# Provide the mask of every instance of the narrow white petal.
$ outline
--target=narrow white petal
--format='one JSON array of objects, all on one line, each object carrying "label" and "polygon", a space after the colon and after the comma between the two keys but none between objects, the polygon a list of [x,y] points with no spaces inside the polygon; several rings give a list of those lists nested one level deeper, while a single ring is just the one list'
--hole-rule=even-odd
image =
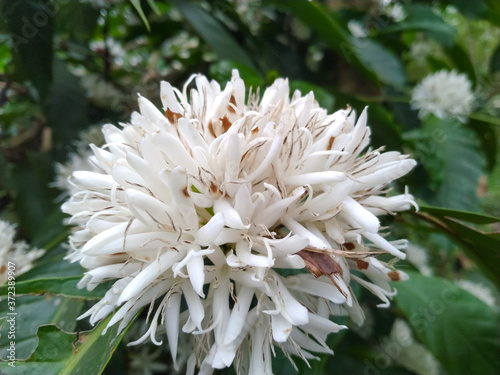
[{"label": "narrow white petal", "polygon": [[183,256],[182,252],[177,252],[172,250],[163,254],[156,260],[150,264],[134,278],[130,284],[125,289],[122,293],[119,299],[118,304],[125,302],[136,296],[143,291],[144,288],[168,269],[176,262],[182,258]]},{"label": "narrow white petal", "polygon": [[191,329],[188,329],[190,320],[198,330],[202,330],[201,324],[203,320],[205,314],[201,299],[195,292],[190,284],[184,283],[181,287],[188,306],[189,314],[189,318],[187,323],[182,328],[183,332],[189,333]]},{"label": "narrow white petal", "polygon": [[306,185],[325,184],[335,182],[340,182],[345,180],[346,176],[344,172],[330,171],[326,171],[322,172],[314,172],[297,175],[293,176],[285,177],[284,182],[288,185],[301,186]]},{"label": "narrow white petal", "polygon": [[281,343],[287,341],[290,334],[292,330],[293,326],[287,319],[280,314],[275,315],[271,315],[272,325],[272,329],[273,339],[277,342]]},{"label": "narrow white petal", "polygon": [[195,239],[197,244],[204,246],[208,246],[214,242],[217,235],[221,232],[224,227],[224,223],[225,223],[223,214],[221,212],[217,212],[205,225],[200,228],[196,234],[196,238]]},{"label": "narrow white petal", "polygon": [[401,259],[405,259],[406,258],[406,254],[405,254],[396,248],[391,244],[384,238],[376,233],[364,232],[363,235],[366,238],[382,249],[397,257]]},{"label": "narrow white petal", "polygon": [[225,335],[223,341],[224,344],[228,344],[237,338],[242,330],[243,330],[255,290],[255,289],[243,285],[240,290],[237,296],[237,300],[231,312],[231,315],[228,322]]},{"label": "narrow white petal", "polygon": [[355,200],[347,196],[343,203],[343,211],[345,215],[346,215],[359,224],[362,228],[371,233],[377,233],[380,227],[380,223],[377,217],[370,212]]},{"label": "narrow white petal", "polygon": [[169,347],[172,359],[174,364],[174,368],[178,368],[177,361],[177,350],[179,338],[179,318],[181,299],[181,293],[172,293],[166,305],[165,312],[165,326],[168,342]]}]

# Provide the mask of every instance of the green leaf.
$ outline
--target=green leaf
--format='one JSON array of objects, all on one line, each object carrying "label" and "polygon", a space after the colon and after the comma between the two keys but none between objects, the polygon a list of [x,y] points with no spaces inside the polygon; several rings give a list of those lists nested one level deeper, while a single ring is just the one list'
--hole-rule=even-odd
[{"label": "green leaf", "polygon": [[487,5],[482,1],[476,1],[472,2],[469,0],[445,0],[445,2],[455,7],[465,16],[469,18],[476,19],[484,18],[485,14],[488,10]]},{"label": "green leaf", "polygon": [[148,31],[152,31],[150,29],[150,25],[146,16],[142,8],[141,1],[139,0],[130,0],[131,3],[134,7],[135,8],[146,27]]},{"label": "green leaf", "polygon": [[26,159],[10,166],[2,166],[2,185],[11,195],[14,199],[14,206],[19,218],[19,226],[29,239],[47,235],[54,236],[62,229],[53,223],[62,223],[62,214],[59,207],[54,203],[57,193],[55,189],[51,189],[47,186],[54,180],[53,162],[49,154],[45,153],[28,151]]},{"label": "green leaf", "polygon": [[423,4],[411,4],[405,7],[407,17],[402,21],[384,28],[380,33],[390,33],[408,30],[416,30],[426,32],[427,34],[446,46],[451,46],[453,43],[457,32],[455,28],[447,23],[438,15],[434,13],[431,7]]},{"label": "green leaf", "polygon": [[500,351],[500,338],[498,329],[499,313],[468,292],[449,281],[440,278],[424,276],[417,272],[409,271],[410,281],[394,283],[398,290],[395,300],[398,308],[403,312],[414,333],[419,339],[431,352],[449,374],[458,375],[488,375],[500,373],[500,363],[498,355]]},{"label": "green leaf", "polygon": [[147,0],[148,4],[151,8],[157,15],[161,15],[161,12],[156,4],[154,0]]},{"label": "green leaf", "polygon": [[348,63],[353,65],[374,81],[380,81],[386,84],[398,87],[403,87],[406,81],[403,65],[401,60],[383,46],[374,40],[367,38],[355,38],[346,30],[336,18],[334,14],[328,12],[317,2],[297,0],[286,1],[280,0],[274,0],[275,3],[289,10],[298,18],[314,31],[328,44],[344,58]]},{"label": "green leaf", "polygon": [[434,206],[451,208],[457,210],[478,211],[480,207],[480,200],[477,194],[480,176],[485,172],[485,160],[481,152],[479,141],[471,129],[455,119],[439,119],[433,116],[428,116],[422,123],[422,128],[404,134],[407,139],[413,139],[418,158],[431,177],[429,187],[437,193],[427,198],[428,202]]},{"label": "green leaf", "polygon": [[421,212],[425,212],[439,218],[447,218],[460,220],[475,224],[490,224],[500,222],[500,218],[492,216],[474,213],[474,212],[461,211],[444,208],[436,207],[420,204],[419,207]]},{"label": "green leaf", "polygon": [[485,4],[486,3],[488,7],[488,11],[486,14],[486,19],[492,24],[498,26],[500,26],[500,3],[496,0],[485,0]]},{"label": "green leaf", "polygon": [[[67,277],[58,277],[34,279],[35,280],[20,281],[16,283],[16,296],[27,295],[42,295],[47,294],[62,295],[66,297],[74,297],[86,299],[99,299],[104,296],[109,287],[103,284],[99,285],[96,289],[88,292],[86,288],[80,289],[76,286],[82,277],[80,276],[71,276]],[[8,292],[8,286],[5,285],[0,287],[0,296],[3,297],[7,296]]]},{"label": "green leaf", "polygon": [[71,263],[64,259],[66,251],[62,246],[44,255],[41,259],[37,261],[32,269],[21,275],[17,278],[17,282],[24,281],[56,277],[63,278],[73,276],[83,277],[83,269],[79,263]]},{"label": "green leaf", "polygon": [[[491,172],[494,168],[497,162],[497,158],[499,145],[498,138],[499,140],[499,129],[498,124],[491,123],[489,117],[485,116],[471,116],[468,126],[475,132],[481,143],[481,149],[485,156],[487,163],[486,168]],[[495,118],[495,120],[500,121],[499,119]]]},{"label": "green leaf", "polygon": [[60,4],[56,25],[59,30],[55,29],[60,33],[69,33],[71,39],[80,43],[83,45],[87,45],[94,34],[96,27],[99,14],[99,9],[96,8],[89,3],[79,2],[64,2]]},{"label": "green leaf", "polygon": [[217,19],[191,1],[187,0],[172,0],[171,2],[182,14],[186,21],[213,50],[217,54],[219,58],[238,62],[250,67],[254,66],[252,59],[248,54],[223,26]]},{"label": "green leaf", "polygon": [[[465,213],[458,214],[448,210],[447,211],[455,216],[439,216],[435,217],[426,213],[420,212],[413,212],[411,214],[433,225],[437,230],[448,235],[462,246],[462,248],[474,263],[478,266],[485,276],[492,280],[496,285],[500,285],[500,237],[494,233],[486,233],[470,227],[459,222],[457,219],[462,220],[466,218],[469,220],[480,221],[479,215],[475,217]],[[429,210],[437,212],[434,207]]]},{"label": "green leaf", "polygon": [[465,73],[472,83],[473,89],[476,85],[476,71],[474,66],[468,54],[458,43],[454,43],[451,47],[442,46],[444,51],[452,60],[455,67],[461,72]]},{"label": "green leaf", "polygon": [[38,331],[39,345],[31,357],[26,361],[17,361],[14,368],[9,369],[9,375],[24,374],[36,375],[59,374],[83,375],[98,374],[102,372],[122,338],[126,330],[117,336],[118,324],[111,327],[104,336],[102,333],[112,316],[99,323],[96,328],[90,331],[75,333],[67,333],[53,325],[41,326]]},{"label": "green leaf", "polygon": [[52,39],[53,31],[53,21],[56,10],[51,1],[42,0],[17,0],[6,2],[4,6],[5,12],[4,16],[7,21],[8,29],[12,39],[13,64],[15,68],[15,78],[20,82],[27,80],[31,81],[36,88],[42,100],[46,97],[52,77],[52,63],[53,43]]},{"label": "green leaf", "polygon": [[500,44],[495,50],[492,55],[490,61],[489,66],[490,72],[492,75],[500,71]]},{"label": "green leaf", "polygon": [[[17,315],[7,315],[7,311],[0,313],[0,321],[3,321],[0,333],[1,337],[7,338],[11,323],[7,319],[15,318],[15,325],[16,359],[27,359],[37,347],[38,341],[36,334],[39,326],[47,324],[55,324],[65,330],[74,330],[76,327],[77,318],[80,314],[84,303],[83,299],[67,298],[60,296],[55,297],[45,296],[15,296],[15,310],[9,311]],[[9,345],[10,340],[2,340],[0,343],[0,352],[3,358]],[[6,301],[2,300],[2,304],[6,305]]]},{"label": "green leaf", "polygon": [[480,177],[485,171],[485,161],[480,152],[479,143],[472,130],[464,126],[451,123],[444,123],[442,127],[443,133],[446,138],[443,144],[441,145],[444,159],[444,180],[435,199],[435,204],[438,206],[447,207],[460,210],[478,210],[480,206],[480,200],[477,193]]}]

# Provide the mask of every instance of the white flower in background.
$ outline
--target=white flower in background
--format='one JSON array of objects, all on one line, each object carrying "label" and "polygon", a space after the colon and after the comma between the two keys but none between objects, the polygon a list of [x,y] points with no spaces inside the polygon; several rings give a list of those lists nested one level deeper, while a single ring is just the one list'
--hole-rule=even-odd
[{"label": "white flower in background", "polygon": [[412,92],[411,105],[413,109],[419,110],[419,117],[424,118],[430,114],[433,114],[439,118],[451,117],[455,117],[465,122],[465,117],[471,113],[474,96],[471,90],[471,83],[465,75],[452,71],[441,70],[426,77],[414,88]]},{"label": "white flower in background", "polygon": [[117,89],[111,82],[107,82],[97,74],[91,73],[87,73],[80,76],[80,84],[85,91],[86,96],[90,102],[99,107],[109,109],[116,111],[123,109],[126,98],[124,94]]},{"label": "white flower in background", "polygon": [[70,182],[70,177],[74,171],[80,171],[84,170],[98,172],[99,168],[91,162],[90,156],[93,155],[92,149],[90,148],[89,144],[93,144],[100,146],[104,144],[104,138],[100,127],[94,126],[86,130],[81,132],[75,145],[77,150],[68,154],[67,160],[64,164],[60,163],[56,163],[54,167],[56,172],[56,180],[50,185],[61,190],[70,195],[80,190]]},{"label": "white flower in background", "polygon": [[15,264],[15,273],[16,277],[31,269],[34,261],[42,256],[44,252],[44,250],[34,248],[30,249],[29,245],[23,241],[14,242],[15,232],[15,226],[6,221],[0,220],[0,286],[7,282],[8,278],[8,263],[10,262]]},{"label": "white flower in background", "polygon": [[[122,66],[127,58],[131,58],[133,55],[127,56],[127,52],[120,42],[110,37],[105,40],[96,40],[92,41],[89,45],[90,49],[96,53],[96,54],[107,58],[106,54],[106,50],[115,65]],[[136,47],[141,43],[135,43]],[[107,7],[105,6],[99,6],[102,7]]]},{"label": "white flower in background", "polygon": [[491,307],[494,307],[497,302],[490,289],[484,285],[467,280],[460,280],[456,282],[459,286],[478,298]]},{"label": "white flower in background", "polygon": [[439,53],[438,49],[439,45],[430,40],[425,39],[417,40],[410,45],[409,55],[410,59],[416,63],[421,66],[425,64],[427,60],[428,56],[432,56]]},{"label": "white flower in background", "polygon": [[396,319],[392,328],[389,338],[383,342],[380,349],[382,353],[387,354],[392,362],[418,375],[438,375],[440,372],[439,364],[429,351],[422,345],[414,340],[410,326],[404,320]]},{"label": "white flower in background", "polygon": [[[92,163],[100,168],[99,172],[75,171],[71,181],[79,189],[63,207],[77,227],[70,238],[71,251],[67,258],[88,270],[79,285],[90,290],[106,280],[117,280],[103,299],[82,316],[95,323],[117,309],[109,325],[120,322],[121,331],[143,307],[150,305],[148,330],[136,343],[150,340],[157,345],[156,330],[166,332],[170,351],[175,365],[177,359],[179,335],[192,342],[193,348],[188,367],[193,371],[196,363],[202,375],[234,364],[239,373],[270,374],[274,347],[279,346],[286,355],[297,355],[305,360],[316,358],[312,353],[333,353],[326,343],[327,335],[345,328],[329,319],[331,315],[348,315],[358,324],[363,323],[363,314],[350,287],[352,281],[360,283],[382,299],[381,307],[389,307],[389,298],[395,294],[388,281],[407,279],[407,275],[373,256],[384,252],[403,259],[406,240],[389,241],[376,217],[408,209],[414,202],[410,194],[387,196],[389,183],[411,171],[416,162],[399,153],[368,149],[370,133],[365,109],[357,121],[353,110],[348,109],[329,114],[317,104],[312,93],[303,96],[297,90],[290,99],[288,80],[278,78],[260,99],[249,92],[247,100],[244,84],[236,70],[225,88],[201,75],[192,76],[181,92],[166,82],[161,83],[162,112],[146,99],[139,96],[140,113],[133,113],[129,124],[103,126],[106,145],[101,148],[93,145]],[[188,92],[188,85],[194,82],[195,87]]]},{"label": "white flower in background", "polygon": [[358,38],[363,38],[368,36],[368,32],[367,31],[361,22],[357,20],[352,19],[347,23],[348,28],[352,35]]},{"label": "white flower in background", "polygon": [[159,372],[164,374],[167,369],[168,371],[168,366],[164,363],[160,357],[162,349],[154,346],[149,345],[145,345],[137,352],[133,352],[129,354],[130,358],[129,365],[129,375],[152,375]]},{"label": "white flower in background", "polygon": [[117,4],[125,2],[125,0],[81,0],[83,4],[84,3],[87,3],[98,9],[103,8],[111,8],[112,6],[116,6]]},{"label": "white flower in background", "polygon": [[406,249],[407,260],[417,268],[423,275],[427,276],[431,276],[433,272],[428,263],[428,255],[426,250],[414,245],[409,244]]}]

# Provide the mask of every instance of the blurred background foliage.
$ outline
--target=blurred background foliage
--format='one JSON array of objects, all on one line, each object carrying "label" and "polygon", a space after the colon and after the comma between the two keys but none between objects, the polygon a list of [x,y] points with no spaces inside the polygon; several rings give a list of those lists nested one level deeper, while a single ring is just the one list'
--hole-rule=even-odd
[{"label": "blurred background foliage", "polygon": [[[90,294],[75,287],[83,272],[80,266],[63,261],[67,232],[59,206],[64,198],[57,182],[68,160],[84,148],[82,138],[97,143],[95,125],[126,122],[137,107],[138,92],[159,105],[159,84],[163,79],[180,88],[192,73],[202,73],[222,83],[230,79],[232,69],[237,68],[248,86],[262,89],[278,77],[288,77],[292,88],[305,93],[312,90],[319,103],[330,111],[350,106],[359,112],[368,104],[373,147],[383,146],[408,153],[420,163],[415,171],[394,187],[401,191],[406,184],[422,206],[419,212],[409,212],[387,220],[398,236],[410,239],[409,260],[397,264],[411,275],[411,281],[397,285],[399,292],[391,309],[376,309],[377,299],[365,292],[361,298],[369,320],[364,326],[330,336],[330,343],[336,355],[311,362],[311,368],[297,359],[300,374],[500,374],[499,303],[500,255],[500,157],[498,153],[500,120],[500,4],[497,0],[469,1],[465,0],[403,1],[379,0],[261,0],[170,1],[138,0],[3,0],[0,6],[0,219],[17,223],[18,237],[47,251],[32,270],[17,278],[18,308],[18,359],[30,359],[6,373],[55,374],[162,374],[175,373],[165,348],[152,346],[128,347],[124,344],[140,336],[134,326],[120,345],[113,332],[101,337],[105,322],[92,331],[74,334],[92,328],[75,318],[104,294],[105,287]],[[444,69],[466,74],[474,95],[473,110],[463,119],[428,116],[421,119],[409,103],[413,88],[428,75]],[[278,353],[273,367],[276,374],[292,374],[293,366]],[[6,341],[0,340],[0,355],[5,359]],[[75,354],[71,344],[85,349]],[[397,334],[412,338],[403,342]],[[0,324],[5,322],[5,313],[0,314]],[[235,373],[230,368],[216,373]]]}]

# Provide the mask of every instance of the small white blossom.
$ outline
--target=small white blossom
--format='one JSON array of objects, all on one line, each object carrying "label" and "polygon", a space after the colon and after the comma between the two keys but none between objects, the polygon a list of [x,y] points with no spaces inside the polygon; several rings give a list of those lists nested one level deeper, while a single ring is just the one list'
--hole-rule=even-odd
[{"label": "small white blossom", "polygon": [[414,245],[409,244],[406,249],[407,260],[417,268],[423,275],[427,276],[431,276],[433,272],[428,263],[428,255],[426,250]]},{"label": "small white blossom", "polygon": [[368,32],[360,21],[352,19],[353,20],[349,20],[348,24],[348,28],[352,35],[358,38],[363,38],[368,36]]},{"label": "small white blossom", "polygon": [[363,313],[350,287],[350,282],[358,282],[380,298],[384,308],[395,293],[388,281],[408,279],[406,274],[373,256],[384,252],[403,259],[406,240],[388,240],[377,217],[408,209],[415,204],[410,194],[385,196],[392,181],[408,173],[417,163],[401,153],[368,149],[370,131],[365,110],[357,120],[354,111],[348,109],[329,114],[316,102],[312,93],[303,96],[297,90],[291,97],[287,80],[279,79],[259,97],[247,92],[238,72],[234,70],[232,79],[225,88],[201,75],[194,75],[180,92],[165,81],[161,85],[162,112],[146,99],[139,96],[140,113],[132,113],[131,124],[104,125],[105,147],[93,146],[92,160],[100,172],[75,171],[71,182],[79,189],[62,207],[77,227],[70,238],[71,250],[68,259],[79,262],[88,270],[79,285],[91,290],[104,281],[117,280],[104,297],[85,314],[93,324],[116,310],[109,325],[118,324],[122,330],[142,308],[149,305],[149,328],[135,343],[149,340],[158,345],[157,330],[165,331],[173,362],[177,363],[179,339],[191,342],[194,350],[188,360],[188,374],[198,367],[201,374],[210,374],[215,369],[234,365],[238,373],[272,374],[271,359],[277,345],[287,356],[296,355],[306,360],[316,358],[313,353],[333,353],[326,343],[327,335],[348,327],[330,321],[330,316],[349,315],[357,325],[363,322]]},{"label": "small white blossom", "polygon": [[0,286],[7,282],[8,278],[8,267],[9,263],[13,263],[15,266],[15,275],[16,277],[32,268],[34,261],[43,255],[44,250],[34,248],[30,249],[29,245],[23,241],[14,242],[15,232],[15,226],[6,221],[0,220]]},{"label": "small white blossom", "polygon": [[76,143],[76,151],[68,154],[67,160],[64,164],[60,163],[56,163],[54,167],[56,172],[56,180],[50,185],[59,189],[64,192],[63,193],[71,195],[79,190],[70,182],[70,177],[74,171],[83,170],[98,172],[99,168],[92,162],[93,151],[88,144],[93,144],[100,146],[104,144],[104,139],[100,127],[94,126],[80,133],[79,138]]},{"label": "small white blossom", "polygon": [[461,74],[454,71],[441,70],[426,77],[414,88],[412,92],[411,105],[413,109],[419,110],[419,117],[424,118],[433,113],[437,118],[455,117],[465,122],[465,117],[471,113],[474,96],[471,90],[471,83],[465,74]]},{"label": "small white blossom", "polygon": [[123,108],[126,99],[124,94],[123,94],[111,83],[106,81],[98,75],[93,73],[87,73],[82,75],[80,81],[82,87],[85,91],[86,96],[90,102],[96,106],[117,111]]},{"label": "small white blossom", "polygon": [[388,355],[392,363],[396,364],[418,375],[438,375],[440,372],[439,364],[429,351],[422,345],[414,340],[410,326],[404,320],[396,319],[392,328],[389,338],[383,342],[380,349],[382,353]]}]

